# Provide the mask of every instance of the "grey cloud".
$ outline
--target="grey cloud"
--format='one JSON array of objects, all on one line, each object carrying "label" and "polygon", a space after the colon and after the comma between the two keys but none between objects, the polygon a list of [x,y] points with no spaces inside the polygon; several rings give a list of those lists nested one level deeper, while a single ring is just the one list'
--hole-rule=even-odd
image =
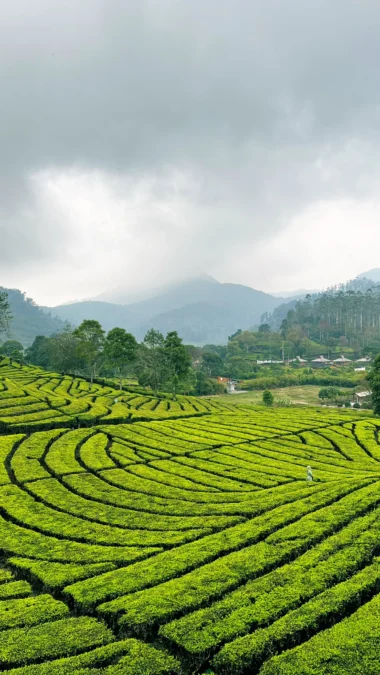
[{"label": "grey cloud", "polygon": [[20,250],[30,257],[59,256],[68,236],[59,220],[45,218],[37,211],[28,219],[24,211],[33,212],[33,195],[27,185],[29,175],[50,167],[96,169],[138,177],[157,175],[158,197],[171,200],[172,192],[159,177],[172,168],[186,171],[196,180],[189,197],[195,207],[186,244],[189,248],[199,220],[203,227],[204,246],[214,247],[217,256],[224,253],[234,238],[245,242],[279,231],[290,217],[311,201],[356,193],[361,196],[371,189],[380,167],[374,145],[379,142],[379,107],[378,64],[380,60],[380,4],[375,0],[320,0],[314,4],[301,0],[215,0],[183,2],[176,0],[66,0],[15,0],[3,9],[0,30],[0,86],[3,98],[0,113],[0,177],[4,202],[0,217],[0,260],[21,261]]}]

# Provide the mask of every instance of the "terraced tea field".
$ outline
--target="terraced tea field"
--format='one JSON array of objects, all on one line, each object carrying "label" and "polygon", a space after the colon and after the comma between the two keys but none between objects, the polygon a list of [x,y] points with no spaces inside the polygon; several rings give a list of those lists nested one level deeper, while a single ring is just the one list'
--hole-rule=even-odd
[{"label": "terraced tea field", "polygon": [[[15,675],[139,675],[214,673],[276,675],[379,674],[380,606],[380,420],[352,411],[286,408],[269,410],[209,400],[181,397],[176,401],[94,385],[91,391],[88,382],[28,367],[11,367],[3,360],[0,374],[0,671]],[[312,465],[315,481],[306,483],[306,466]]]}]

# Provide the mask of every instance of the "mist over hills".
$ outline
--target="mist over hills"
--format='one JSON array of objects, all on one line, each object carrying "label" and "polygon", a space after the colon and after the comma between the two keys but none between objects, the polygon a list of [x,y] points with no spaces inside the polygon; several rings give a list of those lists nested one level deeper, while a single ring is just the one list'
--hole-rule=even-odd
[{"label": "mist over hills", "polygon": [[[131,297],[127,290],[115,289],[93,299],[64,304],[49,308],[41,308],[23,293],[14,289],[7,289],[13,317],[11,336],[26,346],[30,345],[37,335],[49,335],[57,331],[67,322],[75,326],[80,324],[85,319],[94,319],[100,322],[106,332],[116,326],[124,328],[141,340],[149,328],[153,327],[164,333],[176,329],[185,342],[197,344],[225,344],[229,336],[238,329],[251,329],[258,326],[264,313],[272,314],[272,324],[274,329],[304,294],[300,292],[290,298],[286,292],[281,298],[240,284],[221,283],[206,274],[198,277],[157,289],[155,293],[136,302],[115,302],[115,297],[126,300]],[[358,275],[357,280],[371,279],[373,283],[380,283],[380,267]]]},{"label": "mist over hills", "polygon": [[32,344],[34,338],[38,335],[50,335],[63,327],[63,321],[57,316],[53,316],[50,311],[40,307],[30,298],[24,293],[19,290],[0,287],[0,291],[6,291],[10,307],[11,313],[13,317],[10,337],[19,341],[26,347]]},{"label": "mist over hills", "polygon": [[118,304],[96,300],[80,302],[51,308],[51,312],[75,325],[79,324],[84,318],[92,318],[98,320],[107,331],[117,325],[135,334],[136,338],[141,339],[149,328],[153,327],[165,333],[176,329],[185,342],[193,342],[197,344],[213,343],[225,343],[229,335],[239,327],[250,328],[257,326],[263,313],[273,311],[275,307],[283,302],[283,298],[276,298],[266,293],[239,284],[220,283],[211,277],[205,275],[168,287],[153,297],[128,305]]},{"label": "mist over hills", "polygon": [[374,268],[358,275],[358,278],[364,278],[369,279],[375,282],[380,282],[380,268]]}]

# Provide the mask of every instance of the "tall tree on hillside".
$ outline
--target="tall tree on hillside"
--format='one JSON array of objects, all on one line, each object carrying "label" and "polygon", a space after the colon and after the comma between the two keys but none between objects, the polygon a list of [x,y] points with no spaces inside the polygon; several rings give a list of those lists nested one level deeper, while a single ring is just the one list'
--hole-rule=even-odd
[{"label": "tall tree on hillside", "polygon": [[39,335],[35,337],[32,345],[26,349],[26,361],[31,364],[42,367],[47,369],[51,367],[51,339],[45,336]]},{"label": "tall tree on hillside", "polygon": [[63,328],[51,337],[49,346],[50,352],[51,367],[55,370],[64,373],[77,374],[83,367],[84,363],[78,349],[80,343],[78,338],[75,334],[74,328],[67,323]]},{"label": "tall tree on hillside", "polygon": [[152,328],[146,334],[142,343],[139,347],[138,356],[136,363],[136,372],[140,383],[144,386],[150,386],[156,393],[160,387],[168,378],[168,372],[164,349],[164,336],[158,331]]},{"label": "tall tree on hillside", "polygon": [[9,329],[12,318],[13,318],[11,314],[10,307],[8,299],[8,296],[6,292],[0,291],[0,336],[9,332]]},{"label": "tall tree on hillside", "polygon": [[223,366],[223,361],[219,354],[212,351],[208,351],[202,354],[201,363],[201,367],[204,372],[209,376],[216,376],[222,374]]},{"label": "tall tree on hillside", "polygon": [[172,384],[173,395],[175,399],[179,382],[186,376],[189,371],[191,364],[191,358],[176,330],[168,333],[165,339],[163,348],[170,377]]},{"label": "tall tree on hillside", "polygon": [[98,321],[92,320],[84,320],[80,325],[80,326],[73,331],[73,335],[77,338],[78,342],[77,352],[80,358],[82,358],[87,367],[90,377],[92,387],[94,377],[96,376],[99,363],[103,352],[105,341],[105,332]]},{"label": "tall tree on hillside", "polygon": [[380,415],[380,353],[375,359],[372,367],[368,375],[368,380],[370,384],[372,393],[372,402],[373,410],[376,415]]},{"label": "tall tree on hillside", "polygon": [[106,360],[119,378],[120,386],[121,391],[123,383],[123,378],[128,371],[132,363],[136,360],[138,345],[134,336],[130,333],[128,333],[122,328],[116,327],[108,332],[105,343],[104,352]]}]

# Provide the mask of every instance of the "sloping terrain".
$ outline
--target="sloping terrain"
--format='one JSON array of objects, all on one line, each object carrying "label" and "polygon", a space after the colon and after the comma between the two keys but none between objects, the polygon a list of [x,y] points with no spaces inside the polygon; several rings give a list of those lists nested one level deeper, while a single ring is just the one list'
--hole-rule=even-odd
[{"label": "sloping terrain", "polygon": [[[103,387],[35,368],[11,366],[4,360],[0,372],[0,671],[14,675],[73,674],[139,675],[204,673],[207,667],[216,673],[257,673],[261,675],[378,673],[378,643],[380,636],[380,446],[378,442],[379,420],[353,411],[290,408],[266,410],[203,399],[179,397],[178,401]],[[306,483],[306,465],[312,466],[314,482]]]},{"label": "sloping terrain", "polygon": [[212,343],[225,344],[228,336],[239,328],[249,328],[260,323],[261,315],[265,312],[272,312],[283,300],[249,287],[237,284],[220,283],[209,277],[203,277],[178,284],[157,293],[151,298],[135,303],[126,305],[122,295],[104,294],[108,302],[98,301],[86,301],[56,307],[51,309],[52,314],[77,325],[85,318],[97,319],[107,330],[117,325],[135,334],[138,339],[142,339],[147,330],[153,327],[165,333],[175,329],[185,341],[199,344]]},{"label": "sloping terrain", "polygon": [[12,318],[10,337],[22,343],[25,347],[30,346],[37,335],[51,335],[62,328],[63,322],[53,313],[53,317],[49,311],[45,311],[23,293],[15,289],[9,289],[0,287],[0,291],[7,292]]}]

